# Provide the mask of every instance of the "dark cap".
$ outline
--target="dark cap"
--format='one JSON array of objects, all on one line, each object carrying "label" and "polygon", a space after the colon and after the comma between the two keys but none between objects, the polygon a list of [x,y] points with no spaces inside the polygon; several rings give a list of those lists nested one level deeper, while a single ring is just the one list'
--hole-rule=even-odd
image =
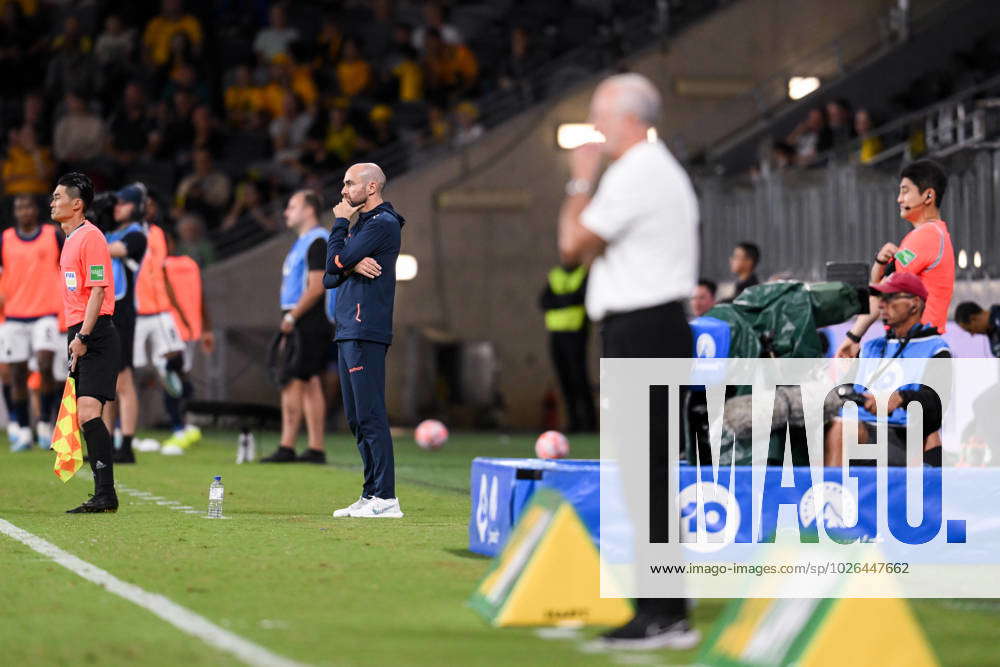
[{"label": "dark cap", "polygon": [[142,204],[145,198],[145,193],[142,187],[137,184],[130,184],[115,193],[116,198],[121,202],[125,202],[134,204],[138,206]]},{"label": "dark cap", "polygon": [[888,294],[901,293],[907,293],[919,297],[925,301],[927,300],[929,294],[927,289],[920,278],[912,273],[897,271],[888,278],[877,284],[872,284],[868,286],[872,293]]}]

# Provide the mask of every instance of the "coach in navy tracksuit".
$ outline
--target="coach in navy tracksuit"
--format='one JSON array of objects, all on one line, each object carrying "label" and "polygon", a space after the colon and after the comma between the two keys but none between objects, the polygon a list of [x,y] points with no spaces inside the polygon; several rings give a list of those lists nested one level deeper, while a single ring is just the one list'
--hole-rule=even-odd
[{"label": "coach in navy tracksuit", "polygon": [[[336,306],[336,337],[339,353],[339,373],[348,423],[356,439],[364,466],[363,492],[356,502],[334,512],[334,517],[403,517],[395,491],[393,448],[385,405],[385,361],[393,330],[392,323],[395,287],[395,267],[400,248],[403,219],[382,196],[386,176],[376,164],[365,163],[352,166],[345,174],[342,201],[333,208],[336,220],[328,239],[325,288],[338,287]],[[356,211],[359,216],[352,228],[350,218]]]}]

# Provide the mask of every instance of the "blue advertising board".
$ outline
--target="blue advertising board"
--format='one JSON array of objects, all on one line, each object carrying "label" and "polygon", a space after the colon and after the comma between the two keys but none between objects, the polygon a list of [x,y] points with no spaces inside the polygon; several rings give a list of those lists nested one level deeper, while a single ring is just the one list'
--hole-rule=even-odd
[{"label": "blue advertising board", "polygon": [[[825,468],[814,484],[810,468],[794,468],[791,479],[782,485],[782,468],[769,468],[765,474],[760,526],[752,526],[754,497],[751,488],[752,468],[735,466],[731,477],[720,469],[720,478],[711,483],[709,468],[702,468],[702,482],[718,484],[733,498],[739,510],[739,524],[735,540],[741,543],[761,542],[762,534],[776,528],[780,506],[795,507],[800,531],[812,534],[822,523],[826,533],[839,542],[871,541],[879,535],[876,516],[877,478],[875,467],[852,467],[845,481],[841,468]],[[557,490],[572,504],[597,545],[600,534],[600,462],[596,460],[563,460],[475,458],[471,471],[471,513],[469,525],[469,550],[491,556],[498,554],[527,503],[539,487]],[[940,469],[921,469],[925,498],[919,521],[911,524],[906,517],[906,468],[890,468],[887,472],[889,521],[917,544],[942,530],[951,542],[965,542],[965,521],[942,520],[939,490],[944,482]],[[949,469],[949,485],[1000,489],[1000,469]],[[679,473],[680,519],[696,531],[696,505],[683,499],[692,497],[698,471],[693,466],[682,465]],[[708,520],[703,524],[708,532],[723,530],[727,518],[724,503],[702,506]],[[981,517],[986,510],[982,504],[948,493],[949,505],[961,510],[958,515],[966,518]],[[824,499],[822,507],[814,500]],[[815,488],[823,485],[822,495]]]},{"label": "blue advertising board", "polygon": [[495,557],[500,552],[517,519],[538,488],[545,487],[557,490],[574,506],[596,543],[600,521],[599,462],[595,460],[560,460],[493,458],[477,457],[472,463],[470,476],[471,510],[469,525],[469,550],[478,553]]}]

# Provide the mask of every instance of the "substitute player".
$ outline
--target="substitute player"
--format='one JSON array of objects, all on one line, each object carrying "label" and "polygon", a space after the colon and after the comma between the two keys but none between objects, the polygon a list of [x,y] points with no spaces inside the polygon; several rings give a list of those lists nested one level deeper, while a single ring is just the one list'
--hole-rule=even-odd
[{"label": "substitute player", "polygon": [[[134,349],[134,367],[138,369],[153,365],[161,378],[168,393],[175,398],[183,395],[183,356],[186,346],[175,324],[170,310],[178,307],[166,274],[167,241],[163,230],[159,225],[147,221],[145,225],[147,240],[147,251],[139,271],[136,286],[136,302],[137,314]],[[181,431],[176,431],[164,442],[165,446],[186,448],[200,439],[201,431],[193,426]],[[186,316],[181,309],[177,309],[182,318]]]},{"label": "substitute player", "polygon": [[[114,276],[115,310],[113,319],[121,342],[121,366],[117,380],[117,410],[121,425],[122,443],[115,453],[115,463],[136,463],[132,445],[137,425],[139,407],[133,372],[134,343],[136,322],[135,289],[136,277],[147,248],[145,229],[141,222],[146,195],[144,186],[136,182],[115,193],[114,218],[117,227],[106,235],[111,256]],[[108,430],[113,430],[116,416],[115,404],[105,405],[104,417]]]},{"label": "substitute player", "polygon": [[[932,325],[941,333],[945,332],[947,316],[954,287],[955,269],[954,251],[947,225],[940,217],[940,208],[947,184],[947,178],[942,168],[935,162],[928,160],[919,160],[902,169],[897,200],[901,216],[914,227],[903,239],[899,246],[887,242],[877,253],[870,274],[871,283],[876,283],[896,271],[916,274],[926,288],[928,295],[921,322]],[[860,340],[879,316],[879,300],[873,297],[870,303],[870,314],[858,316],[837,351],[837,357],[857,357],[860,350]]]},{"label": "substitute player", "polygon": [[168,282],[172,287],[178,307],[171,309],[171,314],[185,344],[182,378],[182,392],[180,396],[174,396],[164,390],[164,404],[174,433],[186,433],[195,429],[199,433],[196,426],[186,424],[185,404],[193,395],[193,388],[188,376],[192,368],[198,340],[205,355],[211,354],[214,348],[214,337],[204,294],[200,268],[195,260],[188,256],[174,254],[175,239],[168,234],[168,255],[164,264]]},{"label": "substitute player", "polygon": [[93,183],[84,173],[72,172],[61,177],[53,193],[50,208],[52,219],[60,224],[67,238],[60,257],[60,266],[63,278],[63,298],[67,324],[71,374],[76,383],[78,414],[95,483],[95,493],[90,499],[68,513],[116,512],[119,505],[114,486],[112,437],[101,417],[104,403],[115,400],[116,380],[120,363],[120,340],[112,319],[115,304],[110,253],[104,235],[83,216],[94,198]]},{"label": "substitute player", "polygon": [[49,447],[57,395],[53,378],[53,362],[56,349],[60,346],[57,313],[61,309],[59,261],[63,238],[54,225],[40,223],[38,204],[31,195],[19,195],[14,200],[15,227],[5,230],[0,240],[0,268],[3,272],[4,296],[3,311],[7,319],[0,326],[0,363],[10,364],[10,374],[12,387],[11,420],[18,423],[11,446],[12,452],[29,450],[34,439],[30,425],[28,394],[29,359],[34,358],[41,378],[40,401],[37,430],[39,443],[44,448]]}]

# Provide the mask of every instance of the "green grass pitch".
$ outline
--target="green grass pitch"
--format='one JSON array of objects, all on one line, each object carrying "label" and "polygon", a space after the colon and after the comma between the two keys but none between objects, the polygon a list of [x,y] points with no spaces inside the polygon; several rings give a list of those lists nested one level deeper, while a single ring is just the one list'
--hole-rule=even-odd
[{"label": "green grass pitch", "polygon": [[[0,517],[145,590],[163,595],[219,625],[282,656],[314,665],[405,665],[625,665],[618,656],[583,652],[581,645],[599,630],[590,628],[574,638],[542,639],[532,630],[490,628],[465,603],[491,561],[467,552],[469,464],[474,456],[532,456],[534,436],[456,433],[440,452],[422,452],[409,437],[396,438],[397,488],[406,517],[401,520],[331,519],[332,510],[354,501],[360,489],[360,463],[352,440],[341,434],[327,438],[330,466],[235,464],[235,432],[206,431],[204,440],[181,458],[139,453],[139,464],[116,469],[120,484],[204,511],[212,475],[221,474],[226,488],[225,521],[211,521],[122,493],[118,515],[67,515],[63,512],[86,498],[92,483],[79,477],[64,485],[51,472],[53,453],[35,451],[16,455],[0,449]],[[226,665],[238,662],[147,612],[79,577],[10,538],[0,535],[0,662],[11,665]],[[940,660],[946,665],[986,665],[995,661],[994,635],[1000,607],[991,601],[918,601],[912,604]],[[724,601],[703,600],[694,611],[695,622],[706,634]],[[650,654],[640,664],[685,664],[693,661],[696,651]],[[597,437],[574,437],[573,457],[597,457]],[[257,434],[259,454],[276,446],[275,434]]]}]

